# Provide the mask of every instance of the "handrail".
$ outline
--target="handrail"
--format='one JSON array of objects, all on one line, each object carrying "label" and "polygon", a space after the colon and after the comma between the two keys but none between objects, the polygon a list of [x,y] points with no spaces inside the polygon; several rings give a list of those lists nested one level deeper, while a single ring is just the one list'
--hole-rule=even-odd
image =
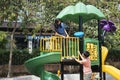
[{"label": "handrail", "polygon": [[[61,54],[61,61],[65,59],[72,59],[73,57],[73,56],[78,59],[80,58],[78,54],[78,50],[80,49],[79,40],[79,38],[77,37],[66,37],[66,38],[55,36],[53,36],[49,38],[44,38],[40,39],[40,50],[41,52],[45,52],[46,54],[46,51],[49,55],[49,52],[60,52]],[[99,49],[98,51],[99,47],[98,40],[92,39],[84,39],[84,51],[89,51],[90,53],[90,60],[92,61],[91,64],[94,65],[99,65]]]},{"label": "handrail", "polygon": [[48,38],[44,38],[40,39],[40,51],[45,52],[57,52],[55,51],[60,52],[62,51],[62,38],[60,37],[52,37]]},{"label": "handrail", "polygon": [[72,57],[73,56],[79,59],[79,56],[77,52],[79,49],[79,38],[75,37],[68,37],[64,38],[56,36],[53,36],[49,38],[44,38],[40,39],[40,51],[45,52],[61,52],[62,53],[61,56],[61,60],[66,58],[67,59],[71,59]]},{"label": "handrail", "polygon": [[64,59],[65,58],[70,59],[72,55],[73,56],[77,58],[79,58],[78,52],[79,48],[79,38],[73,37],[66,37],[68,38],[64,38],[63,41],[63,46],[64,50],[63,48],[62,58]]}]

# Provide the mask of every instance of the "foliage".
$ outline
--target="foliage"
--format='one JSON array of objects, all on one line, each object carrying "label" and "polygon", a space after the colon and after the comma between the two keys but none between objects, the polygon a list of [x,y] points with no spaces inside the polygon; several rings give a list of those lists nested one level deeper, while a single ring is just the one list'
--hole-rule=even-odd
[{"label": "foliage", "polygon": [[21,0],[16,0],[18,1],[14,0],[10,1],[11,0],[1,0],[0,5],[0,12],[1,10],[0,15],[0,19],[1,23],[5,21],[9,22],[8,23],[8,26],[11,26],[12,25],[11,22],[17,20],[18,18],[19,12],[22,7],[22,5]]},{"label": "foliage", "polygon": [[70,1],[66,1],[54,0],[56,1],[52,0],[49,0],[44,2],[45,3],[44,7],[45,5],[44,12],[44,20],[43,18],[44,25],[46,28],[46,30],[49,30],[51,28],[48,26],[51,26],[51,23],[52,25],[58,13],[67,5],[68,5],[68,2]]},{"label": "foliage", "polygon": [[110,49],[111,48],[120,48],[120,40],[119,42],[120,38],[119,36],[120,34],[120,19],[119,21],[120,17],[119,13],[120,15],[120,10],[118,8],[119,2],[117,1],[109,1],[107,2],[105,1],[101,3],[100,2],[99,7],[103,12],[106,16],[107,19],[113,21],[114,22],[116,27],[117,27],[117,29],[115,33],[108,33],[110,32],[106,33],[105,38],[105,42],[106,46]]},{"label": "foliage", "polygon": [[97,38],[98,33],[97,29],[98,31],[98,27],[97,20],[93,20],[89,21],[85,23],[84,22],[83,29],[84,33],[85,31],[85,39],[86,37],[93,38]]},{"label": "foliage", "polygon": [[6,45],[8,41],[6,38],[7,36],[5,32],[1,31],[0,32],[0,48],[4,48],[2,49],[6,48]]},{"label": "foliage", "polygon": [[[30,55],[27,49],[20,50],[16,49],[18,50],[14,50],[13,53],[13,58],[12,62],[13,60],[12,65],[20,65],[24,64],[25,61],[33,57],[39,56],[40,54],[39,53],[39,49],[33,49],[33,53],[31,54]],[[1,51],[0,55],[1,59],[0,57],[0,65],[7,64],[9,60],[9,51],[10,50],[0,49],[0,53]]]},{"label": "foliage", "polygon": [[107,57],[107,61],[119,62],[120,60],[119,56],[120,58],[120,49],[118,48],[113,48],[109,50],[109,53]]},{"label": "foliage", "polygon": [[0,32],[0,41],[1,43],[4,39],[5,37],[6,39],[6,35],[7,36],[5,32],[1,31]]}]

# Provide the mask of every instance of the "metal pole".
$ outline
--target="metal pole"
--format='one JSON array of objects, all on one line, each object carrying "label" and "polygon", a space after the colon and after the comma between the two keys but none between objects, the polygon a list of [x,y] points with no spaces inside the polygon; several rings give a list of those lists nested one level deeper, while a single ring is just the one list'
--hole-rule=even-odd
[{"label": "metal pole", "polygon": [[[78,39],[80,40],[79,43],[80,47],[79,48],[80,52],[83,53],[83,42],[84,44],[83,38]],[[80,15],[79,18],[79,31],[83,31],[82,25],[83,23],[82,17]],[[83,80],[83,66],[84,65],[80,64],[80,80]]]},{"label": "metal pole", "polygon": [[[106,31],[104,31],[102,35],[102,39],[101,44],[102,45],[104,46],[105,45],[104,42],[104,38]],[[106,74],[107,73],[103,72],[103,80],[106,80]]]},{"label": "metal pole", "polygon": [[[61,65],[61,80],[64,80],[64,62],[62,60]],[[66,39],[62,39],[62,56],[64,56],[64,49],[65,49],[64,45],[65,41],[64,40]]]},{"label": "metal pole", "polygon": [[61,80],[64,80],[64,65],[62,61],[61,64]]},{"label": "metal pole", "polygon": [[103,80],[106,80],[106,74],[107,73],[103,72]]},{"label": "metal pole", "polygon": [[99,73],[100,79],[101,80],[102,80],[102,59],[101,46],[101,39],[102,41],[101,34],[101,29],[100,24],[100,20],[98,20],[98,35],[99,47],[99,62],[100,62],[99,66],[100,70],[99,68],[100,75]]}]

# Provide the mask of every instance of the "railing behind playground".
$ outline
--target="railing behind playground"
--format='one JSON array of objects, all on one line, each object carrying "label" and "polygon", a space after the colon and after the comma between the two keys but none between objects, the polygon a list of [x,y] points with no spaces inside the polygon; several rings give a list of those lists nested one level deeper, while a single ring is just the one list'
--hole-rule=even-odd
[{"label": "railing behind playground", "polygon": [[61,56],[62,59],[66,59],[64,58],[69,59],[73,57],[71,56],[77,57],[75,58],[79,58],[79,56],[77,52],[78,52],[79,46],[79,38],[73,37],[64,38],[60,37],[53,36],[49,38],[42,38],[40,41],[40,51],[45,52],[61,52],[62,53]]}]

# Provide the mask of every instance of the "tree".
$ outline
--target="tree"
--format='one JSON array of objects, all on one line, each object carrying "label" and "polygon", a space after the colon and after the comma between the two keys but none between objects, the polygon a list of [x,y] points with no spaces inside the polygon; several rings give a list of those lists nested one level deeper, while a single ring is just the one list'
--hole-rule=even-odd
[{"label": "tree", "polygon": [[7,22],[8,27],[12,27],[13,25],[13,30],[10,34],[10,52],[9,61],[8,76],[9,78],[11,75],[11,67],[12,59],[13,45],[13,38],[17,25],[18,18],[19,14],[19,12],[22,8],[22,4],[21,0],[11,0],[13,1],[9,0],[2,0],[0,3],[0,10],[1,10],[0,14],[0,18],[1,24],[5,22]]},{"label": "tree", "polygon": [[[5,22],[7,22],[7,26],[10,27],[14,28],[13,29],[10,33],[9,31],[10,41],[10,49],[9,62],[8,69],[8,73],[7,77],[11,77],[12,75],[11,67],[12,65],[12,54],[15,47],[14,44],[14,35],[17,27],[21,28],[22,29],[24,30],[22,31],[27,30],[27,31],[29,30],[25,28],[28,27],[32,27],[36,29],[34,30],[33,31],[34,34],[36,30],[38,29],[39,31],[38,27],[42,27],[40,25],[40,21],[42,21],[38,15],[35,13],[40,12],[38,11],[42,9],[40,8],[41,9],[37,8],[41,6],[39,6],[40,1],[38,0],[36,0],[33,4],[32,2],[28,0],[29,1],[25,0],[2,0],[0,3],[0,21],[2,25]],[[16,24],[20,23],[21,25],[19,26]],[[36,28],[37,26],[37,29]]]}]

